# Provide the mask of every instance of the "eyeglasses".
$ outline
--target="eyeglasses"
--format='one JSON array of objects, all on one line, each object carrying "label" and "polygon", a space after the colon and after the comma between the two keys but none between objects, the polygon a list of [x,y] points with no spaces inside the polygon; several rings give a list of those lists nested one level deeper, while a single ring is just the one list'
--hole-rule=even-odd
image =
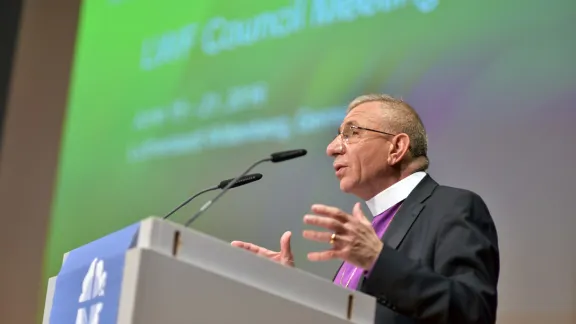
[{"label": "eyeglasses", "polygon": [[343,143],[350,144],[348,143],[353,142],[358,139],[359,135],[360,135],[359,130],[374,132],[386,135],[395,136],[398,134],[394,134],[390,133],[363,127],[352,125],[345,125],[341,131],[339,131],[337,136],[340,136]]}]

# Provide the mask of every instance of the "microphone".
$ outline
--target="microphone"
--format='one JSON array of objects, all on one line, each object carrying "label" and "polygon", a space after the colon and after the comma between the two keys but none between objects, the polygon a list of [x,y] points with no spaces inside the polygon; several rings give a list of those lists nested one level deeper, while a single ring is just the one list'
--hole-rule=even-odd
[{"label": "microphone", "polygon": [[284,161],[296,158],[303,156],[307,154],[307,151],[303,149],[296,149],[298,150],[293,150],[280,152],[271,154],[271,162],[275,163]]},{"label": "microphone", "polygon": [[[199,196],[204,193],[215,190],[219,189],[223,189],[227,187],[232,181],[237,178],[232,178],[225,180],[221,181],[218,185],[203,190],[197,193],[186,200],[170,212],[163,217],[163,219],[167,219],[169,217],[177,211],[186,205],[195,198]],[[262,174],[257,173],[255,174],[246,175],[238,179],[238,181],[232,185],[231,185],[229,189],[234,188],[256,181],[260,180],[262,178]]]},{"label": "microphone", "polygon": [[[229,188],[234,188],[253,182],[260,180],[262,178],[262,174],[258,173],[247,175],[246,175],[241,178],[234,184]],[[227,185],[235,179],[233,178],[225,180],[224,180],[220,182],[220,183],[217,187],[217,189],[222,189],[226,188]]]},{"label": "microphone", "polygon": [[260,160],[251,165],[248,169],[228,183],[224,189],[215,197],[207,202],[191,217],[186,221],[185,226],[188,227],[193,222],[201,215],[211,206],[217,201],[233,186],[249,172],[258,165],[264,162],[269,162],[276,163],[285,161],[303,156],[307,154],[307,151],[304,149],[296,149],[298,150],[293,150],[274,153],[270,155],[270,157]]}]

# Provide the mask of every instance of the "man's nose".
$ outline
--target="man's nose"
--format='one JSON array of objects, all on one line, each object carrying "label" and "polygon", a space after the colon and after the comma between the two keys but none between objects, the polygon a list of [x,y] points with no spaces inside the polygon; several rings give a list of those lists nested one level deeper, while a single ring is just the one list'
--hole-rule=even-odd
[{"label": "man's nose", "polygon": [[333,141],[328,144],[326,151],[327,155],[333,157],[343,153],[344,149],[344,146],[342,141],[341,140],[341,136],[336,136]]}]

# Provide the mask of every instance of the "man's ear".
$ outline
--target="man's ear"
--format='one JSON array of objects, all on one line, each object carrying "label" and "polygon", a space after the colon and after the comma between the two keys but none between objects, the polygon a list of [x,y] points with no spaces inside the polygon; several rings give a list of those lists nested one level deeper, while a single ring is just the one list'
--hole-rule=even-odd
[{"label": "man's ear", "polygon": [[388,163],[392,166],[400,163],[408,152],[410,145],[410,139],[408,135],[404,133],[400,133],[392,138],[390,141],[390,146],[391,144],[390,151],[388,157]]}]

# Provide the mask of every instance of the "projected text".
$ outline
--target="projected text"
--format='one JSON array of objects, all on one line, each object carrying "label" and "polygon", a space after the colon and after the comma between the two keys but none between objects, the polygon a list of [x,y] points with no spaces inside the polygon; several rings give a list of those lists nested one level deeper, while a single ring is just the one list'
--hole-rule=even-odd
[{"label": "projected text", "polygon": [[186,98],[179,98],[166,105],[144,110],[137,112],[132,122],[134,130],[142,130],[161,127],[165,125],[182,123],[186,121],[190,118],[205,120],[218,117],[230,117],[238,113],[254,110],[262,109],[268,101],[269,91],[267,82],[257,82],[249,84],[229,87],[222,91],[208,91],[201,95],[195,103]]},{"label": "projected text", "polygon": [[341,122],[345,115],[345,106],[323,108],[310,108],[304,107],[300,109],[293,115],[282,115],[266,118],[259,118],[241,122],[230,122],[218,124],[192,131],[160,137],[146,139],[127,149],[127,162],[134,163],[154,159],[192,154],[207,150],[218,148],[223,148],[252,143],[276,141],[286,141],[295,136],[326,131],[327,128],[336,128]]},{"label": "projected text", "polygon": [[393,12],[404,8],[413,7],[423,13],[428,13],[436,9],[440,0],[293,0],[289,5],[273,10],[261,12],[244,19],[232,19],[220,16],[212,17],[202,26],[192,23],[177,30],[172,30],[144,40],[141,46],[140,66],[142,70],[148,71],[172,62],[184,60],[198,44],[202,53],[209,56],[213,56],[223,52],[253,45],[266,40],[284,38],[304,30],[308,27],[324,27],[340,23],[350,23],[360,19]]}]

